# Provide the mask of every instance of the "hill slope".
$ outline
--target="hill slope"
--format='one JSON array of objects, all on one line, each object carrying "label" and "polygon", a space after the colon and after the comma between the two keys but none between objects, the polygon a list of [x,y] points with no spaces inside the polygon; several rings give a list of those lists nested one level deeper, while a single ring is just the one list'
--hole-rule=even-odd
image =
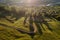
[{"label": "hill slope", "polygon": [[[60,20],[58,20],[60,16],[60,9],[59,9],[60,7],[56,6],[56,7],[41,7],[41,8],[39,7],[39,8],[26,8],[24,10],[21,9],[18,11],[18,9],[16,9],[13,7],[13,10],[12,9],[10,10],[10,7],[8,7],[6,8],[5,7],[1,9],[4,9],[4,10],[2,10],[0,9],[0,40],[60,40]],[[54,13],[52,15],[49,15],[50,13]],[[47,11],[47,16],[45,15]],[[26,14],[24,14],[26,12]],[[7,13],[6,15],[5,13]],[[5,14],[4,16],[3,14]],[[9,11],[9,14],[8,14]],[[39,10],[37,11],[37,10]],[[35,14],[35,13],[37,13]],[[9,14],[11,14],[9,15]],[[43,15],[41,16],[41,15]],[[45,21],[45,20],[47,20]],[[5,8],[5,9],[4,8]],[[8,9],[9,9],[9,10]],[[21,10],[22,10],[22,11]],[[25,10],[25,11],[24,11]],[[3,12],[4,11],[4,12]],[[23,14],[22,14],[23,13]],[[40,13],[41,13],[41,14]],[[41,18],[41,19],[40,19]],[[12,22],[11,22],[12,21]]]}]

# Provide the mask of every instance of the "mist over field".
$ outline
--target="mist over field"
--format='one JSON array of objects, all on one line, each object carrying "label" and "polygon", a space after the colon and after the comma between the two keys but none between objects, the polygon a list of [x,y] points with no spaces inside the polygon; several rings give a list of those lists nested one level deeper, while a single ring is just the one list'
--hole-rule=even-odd
[{"label": "mist over field", "polygon": [[0,0],[0,40],[60,40],[60,0]]}]

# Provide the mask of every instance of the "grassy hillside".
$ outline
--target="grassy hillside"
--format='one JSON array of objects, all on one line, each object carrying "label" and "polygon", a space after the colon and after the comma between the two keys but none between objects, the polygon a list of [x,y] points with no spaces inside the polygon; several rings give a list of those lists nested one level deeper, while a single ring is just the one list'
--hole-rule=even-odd
[{"label": "grassy hillside", "polygon": [[[60,16],[60,8],[59,10],[60,6],[50,7],[20,7],[6,6],[0,6],[0,40],[60,40],[60,18],[59,20]],[[40,13],[41,13],[41,14],[40,15]],[[41,17],[41,15],[42,15],[42,16]],[[37,18],[37,19],[36,20],[36,18]],[[41,19],[40,20],[40,18],[41,18]],[[43,21],[42,22],[42,20],[43,20]],[[33,31],[33,29],[34,29],[34,30]],[[22,30],[24,31],[21,31]]]}]

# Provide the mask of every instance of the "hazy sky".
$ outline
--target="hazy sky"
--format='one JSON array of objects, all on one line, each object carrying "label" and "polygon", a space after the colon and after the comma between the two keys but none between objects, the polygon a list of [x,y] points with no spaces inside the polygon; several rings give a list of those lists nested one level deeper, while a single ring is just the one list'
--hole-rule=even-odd
[{"label": "hazy sky", "polygon": [[60,0],[0,0],[0,3],[12,3],[23,4],[35,5],[47,4],[51,3],[55,3],[60,2]]},{"label": "hazy sky", "polygon": [[8,1],[12,2],[11,1],[15,2],[26,3],[30,3],[28,2],[32,3],[31,2],[35,3],[44,2],[60,2],[60,0],[0,0],[0,2],[4,2]]}]

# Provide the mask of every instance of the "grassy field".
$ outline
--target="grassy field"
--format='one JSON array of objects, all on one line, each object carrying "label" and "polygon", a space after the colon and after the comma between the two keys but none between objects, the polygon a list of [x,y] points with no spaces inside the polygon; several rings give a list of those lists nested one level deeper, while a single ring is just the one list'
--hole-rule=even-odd
[{"label": "grassy field", "polygon": [[[5,6],[0,7],[1,9],[0,9],[0,40],[60,40],[60,21],[58,19],[60,17],[60,9],[59,8],[60,8],[60,6],[56,6],[56,7],[16,7],[15,9],[14,7],[10,6],[5,7]],[[38,14],[40,12],[43,15],[44,19],[46,20],[50,27],[51,27],[52,30],[49,30],[48,27],[44,22],[39,23],[39,21],[41,21],[39,18],[41,17],[39,16],[39,18],[37,19],[37,22],[36,21],[33,21],[33,20],[36,20],[36,19],[33,17],[33,20],[31,20],[31,18],[29,18],[30,17],[30,15],[34,15],[36,13],[37,16],[36,16],[37,17],[39,14]],[[27,32],[30,32],[32,30],[30,29],[30,24],[32,25],[33,24],[33,27],[35,30],[34,31],[35,31],[35,34],[32,39],[32,36],[26,33],[23,33],[19,31],[17,29],[20,29]],[[50,19],[50,17],[49,18],[47,18],[44,16],[45,15],[45,11],[49,15],[50,13],[55,13],[57,16],[54,16],[54,14],[51,15],[51,17],[53,17],[54,19]],[[25,25],[24,25],[24,21],[26,17],[26,15],[28,19],[26,21]],[[42,34],[40,32],[42,30]],[[40,31],[39,28],[41,28]],[[39,10],[37,11],[37,10]],[[24,14],[24,13],[26,13]],[[27,14],[25,15],[25,14]],[[40,20],[38,21],[38,20]],[[45,28],[43,29],[43,28]],[[44,29],[46,29],[44,30]],[[54,17],[53,16],[54,16]],[[33,22],[33,23],[32,22]],[[39,25],[39,26],[38,26]],[[42,26],[41,26],[42,25]],[[40,26],[40,27],[39,26]],[[42,28],[43,27],[43,28]]]}]

